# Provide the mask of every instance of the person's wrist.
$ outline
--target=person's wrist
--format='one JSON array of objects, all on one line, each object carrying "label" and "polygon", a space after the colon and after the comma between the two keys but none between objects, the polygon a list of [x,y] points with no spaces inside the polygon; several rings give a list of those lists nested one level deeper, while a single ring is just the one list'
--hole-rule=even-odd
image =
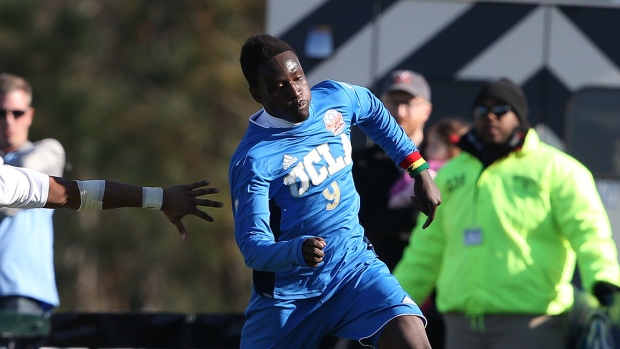
[{"label": "person's wrist", "polygon": [[144,208],[157,209],[161,209],[163,202],[163,189],[158,187],[143,187],[143,194],[142,207]]},{"label": "person's wrist", "polygon": [[423,160],[425,159],[420,159],[424,162],[415,167],[414,167],[413,163],[412,165],[406,169],[408,173],[411,178],[414,178],[421,174],[424,170],[428,170],[430,167],[427,162]]}]

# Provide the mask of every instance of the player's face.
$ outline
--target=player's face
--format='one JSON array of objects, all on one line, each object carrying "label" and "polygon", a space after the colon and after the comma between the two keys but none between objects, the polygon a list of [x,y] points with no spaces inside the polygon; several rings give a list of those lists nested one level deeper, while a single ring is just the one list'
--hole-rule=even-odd
[{"label": "player's face", "polygon": [[6,152],[14,151],[27,141],[28,137],[28,130],[32,123],[34,113],[34,109],[30,107],[30,97],[24,90],[14,90],[4,94],[0,94],[0,148]]},{"label": "player's face", "polygon": [[512,135],[515,129],[520,126],[520,121],[517,115],[512,111],[507,108],[505,103],[501,103],[493,99],[485,99],[474,107],[474,114],[476,128],[483,141],[489,144],[496,145],[505,144]]},{"label": "player's face", "polygon": [[296,123],[304,121],[308,118],[311,98],[310,89],[307,82],[306,77],[296,55],[293,52],[287,51],[276,56],[259,67],[258,72],[258,86],[255,88],[250,88],[253,98],[258,102],[262,104],[265,109],[270,115],[292,122]]}]

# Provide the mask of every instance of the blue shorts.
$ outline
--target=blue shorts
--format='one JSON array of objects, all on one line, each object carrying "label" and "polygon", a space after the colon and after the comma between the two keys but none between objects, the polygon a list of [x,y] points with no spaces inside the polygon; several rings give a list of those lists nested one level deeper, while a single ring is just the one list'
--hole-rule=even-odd
[{"label": "blue shorts", "polygon": [[426,320],[418,306],[402,288],[398,282],[390,273],[384,263],[377,259],[373,259],[343,280],[329,288],[320,297],[292,300],[276,300],[253,293],[250,303],[246,311],[246,322],[242,330],[241,349],[268,348],[318,348],[323,335],[331,335],[360,341],[364,344],[376,347],[385,324],[395,317],[406,315],[420,316],[426,325]]}]

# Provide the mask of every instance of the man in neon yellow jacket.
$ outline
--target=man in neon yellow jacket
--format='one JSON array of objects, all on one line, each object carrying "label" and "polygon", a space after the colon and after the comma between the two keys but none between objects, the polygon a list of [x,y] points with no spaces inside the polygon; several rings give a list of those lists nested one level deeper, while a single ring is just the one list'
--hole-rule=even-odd
[{"label": "man in neon yellow jacket", "polygon": [[422,303],[435,288],[437,292],[437,306],[446,321],[446,349],[502,349],[525,348],[566,349],[569,335],[568,311],[573,303],[573,288],[570,282],[577,262],[584,289],[592,293],[604,304],[618,289],[620,278],[616,247],[612,239],[609,221],[599,196],[591,173],[575,159],[542,142],[527,121],[527,102],[521,89],[507,78],[483,86],[474,104],[475,127],[459,141],[463,152],[448,163],[437,173],[436,182],[444,200],[433,225],[425,229],[417,225],[402,259],[393,272],[405,289],[416,302]]}]

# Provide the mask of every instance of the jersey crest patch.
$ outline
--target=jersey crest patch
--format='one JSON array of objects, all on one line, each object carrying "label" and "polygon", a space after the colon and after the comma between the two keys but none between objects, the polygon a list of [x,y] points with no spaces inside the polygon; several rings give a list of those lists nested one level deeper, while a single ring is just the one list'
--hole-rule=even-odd
[{"label": "jersey crest patch", "polygon": [[324,122],[327,130],[333,134],[338,135],[343,132],[345,128],[345,124],[341,113],[334,109],[330,109],[325,113],[324,118]]},{"label": "jersey crest patch", "polygon": [[291,167],[294,163],[298,161],[298,160],[296,157],[288,155],[289,154],[285,154],[284,153],[282,166],[283,170],[286,170]]}]

